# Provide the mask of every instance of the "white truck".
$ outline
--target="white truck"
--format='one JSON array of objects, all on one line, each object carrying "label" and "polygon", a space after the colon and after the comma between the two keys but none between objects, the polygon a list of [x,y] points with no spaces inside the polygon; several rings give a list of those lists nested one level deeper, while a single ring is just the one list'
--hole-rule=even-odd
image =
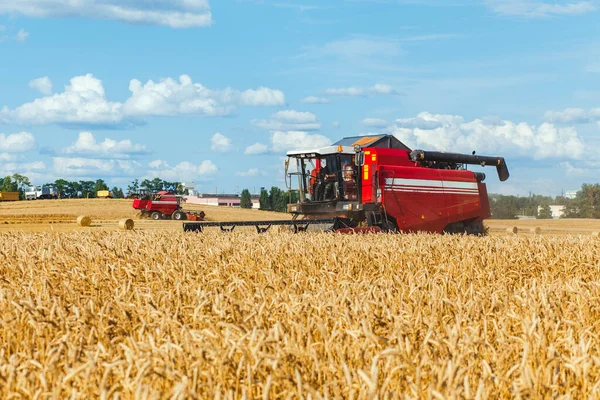
[{"label": "white truck", "polygon": [[49,186],[29,186],[25,192],[25,196],[26,200],[47,199],[56,199],[58,196],[57,190],[53,187]]}]

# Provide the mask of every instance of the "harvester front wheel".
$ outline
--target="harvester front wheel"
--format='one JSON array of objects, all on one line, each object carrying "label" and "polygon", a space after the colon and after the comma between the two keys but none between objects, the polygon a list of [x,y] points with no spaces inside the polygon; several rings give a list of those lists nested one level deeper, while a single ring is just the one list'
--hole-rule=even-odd
[{"label": "harvester front wheel", "polygon": [[178,221],[187,219],[185,213],[181,211],[174,211],[171,217],[174,220],[178,220]]},{"label": "harvester front wheel", "polygon": [[151,219],[156,220],[157,220],[161,219],[162,215],[160,212],[156,211],[154,212],[150,215]]}]

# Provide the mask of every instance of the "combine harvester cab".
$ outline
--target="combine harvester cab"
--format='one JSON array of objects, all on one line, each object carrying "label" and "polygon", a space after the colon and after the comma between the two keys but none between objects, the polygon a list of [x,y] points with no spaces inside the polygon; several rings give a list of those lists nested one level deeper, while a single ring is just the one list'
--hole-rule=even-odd
[{"label": "combine harvester cab", "polygon": [[[288,206],[288,212],[293,215],[293,221],[268,221],[273,225],[293,225],[301,223],[317,225],[329,224],[329,229],[341,232],[362,232],[385,231],[483,234],[483,220],[490,217],[489,202],[483,173],[466,170],[466,165],[495,166],[501,181],[508,179],[509,173],[503,158],[417,150],[413,151],[392,135],[378,135],[345,138],[330,146],[316,149],[289,151],[286,166],[286,183],[289,189],[299,192],[299,202]],[[234,223],[185,223],[183,229],[187,231],[201,231],[208,226],[229,226],[231,231],[236,225],[255,225],[259,232],[267,230],[270,223],[262,223],[262,230],[258,221],[249,221]]]}]

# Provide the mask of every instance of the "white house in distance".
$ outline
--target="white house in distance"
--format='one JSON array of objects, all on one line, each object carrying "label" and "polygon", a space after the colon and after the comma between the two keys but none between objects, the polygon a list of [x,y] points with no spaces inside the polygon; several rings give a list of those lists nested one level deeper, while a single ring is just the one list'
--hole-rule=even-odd
[{"label": "white house in distance", "polygon": [[[557,219],[563,216],[564,214],[565,206],[563,205],[549,205],[553,219]],[[538,214],[539,214],[542,208],[542,206],[538,206]]]},{"label": "white house in distance", "polygon": [[[190,204],[197,204],[204,205],[217,206],[240,207],[240,203],[241,197],[237,194],[200,194],[194,195],[183,196],[186,202]],[[252,207],[254,209],[259,209],[260,205],[258,195],[251,195]]]}]

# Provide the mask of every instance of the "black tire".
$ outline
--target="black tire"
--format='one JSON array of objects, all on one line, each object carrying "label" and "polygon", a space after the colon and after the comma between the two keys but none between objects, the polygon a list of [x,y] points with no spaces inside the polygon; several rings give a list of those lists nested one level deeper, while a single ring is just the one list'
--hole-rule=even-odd
[{"label": "black tire", "polygon": [[179,221],[188,219],[187,218],[185,213],[181,211],[174,211],[172,215],[171,216],[172,219],[175,220]]},{"label": "black tire", "polygon": [[160,220],[162,217],[162,213],[156,211],[154,212],[150,215],[151,219],[156,220]]}]

